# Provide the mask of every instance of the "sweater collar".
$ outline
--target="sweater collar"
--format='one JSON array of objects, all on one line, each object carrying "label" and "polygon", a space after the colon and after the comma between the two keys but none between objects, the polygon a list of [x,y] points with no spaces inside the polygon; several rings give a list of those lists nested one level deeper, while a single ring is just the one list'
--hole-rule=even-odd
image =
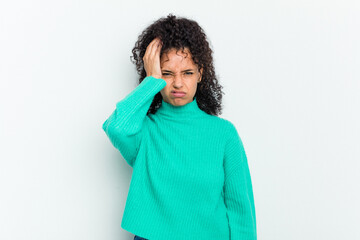
[{"label": "sweater collar", "polygon": [[161,115],[170,118],[191,118],[198,117],[204,113],[198,106],[196,99],[196,97],[194,97],[193,101],[181,106],[175,106],[171,104],[166,102],[162,99],[160,108],[156,111]]}]

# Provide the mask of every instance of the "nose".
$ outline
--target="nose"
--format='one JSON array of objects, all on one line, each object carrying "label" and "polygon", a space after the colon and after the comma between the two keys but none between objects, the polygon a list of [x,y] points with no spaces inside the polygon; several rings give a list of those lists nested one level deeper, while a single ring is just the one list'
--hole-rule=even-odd
[{"label": "nose", "polygon": [[176,75],[174,78],[174,87],[177,88],[181,88],[183,84],[183,80],[181,75]]}]

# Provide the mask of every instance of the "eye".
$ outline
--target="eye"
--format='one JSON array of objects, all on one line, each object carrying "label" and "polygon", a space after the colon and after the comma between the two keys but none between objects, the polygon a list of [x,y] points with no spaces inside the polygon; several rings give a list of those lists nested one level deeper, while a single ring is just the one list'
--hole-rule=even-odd
[{"label": "eye", "polygon": [[192,75],[194,73],[190,72],[186,72],[186,74]]},{"label": "eye", "polygon": [[165,76],[170,74],[167,73],[163,73],[164,76],[165,74]]}]

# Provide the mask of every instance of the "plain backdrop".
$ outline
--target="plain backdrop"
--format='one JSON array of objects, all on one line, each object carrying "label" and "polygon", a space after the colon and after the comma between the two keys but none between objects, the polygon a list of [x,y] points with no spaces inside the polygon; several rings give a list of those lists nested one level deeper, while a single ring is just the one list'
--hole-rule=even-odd
[{"label": "plain backdrop", "polygon": [[102,124],[115,108],[115,104],[122,99],[137,86],[138,77],[130,58],[132,49],[141,31],[154,21],[171,13],[196,20],[206,33],[214,53],[215,70],[225,93],[223,100],[224,110],[221,116],[233,122],[242,138],[248,159],[254,190],[259,240],[317,240],[360,239],[360,233],[357,229],[360,221],[360,174],[360,70],[360,5],[358,1],[309,0],[301,1],[278,0],[232,1],[118,1],[82,0],[74,1],[17,0],[1,1],[0,8],[0,197],[0,240],[79,240],[130,240],[135,235],[120,228],[121,221],[132,173],[132,169],[111,144],[102,129]]}]

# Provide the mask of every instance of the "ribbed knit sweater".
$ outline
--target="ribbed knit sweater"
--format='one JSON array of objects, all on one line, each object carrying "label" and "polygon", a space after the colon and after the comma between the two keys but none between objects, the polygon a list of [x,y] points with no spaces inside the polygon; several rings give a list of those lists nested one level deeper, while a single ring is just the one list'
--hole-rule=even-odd
[{"label": "ribbed knit sweater", "polygon": [[175,106],[162,100],[160,108],[153,114],[147,113],[155,95],[166,86],[166,81],[160,78],[148,76],[131,92],[116,104],[116,108],[102,126],[114,147],[119,150],[124,159],[133,169],[129,190],[121,224],[122,228],[136,235],[151,240],[253,240],[257,239],[255,209],[251,178],[246,155],[242,141],[235,127],[229,120],[209,114],[199,108],[195,96],[193,101],[181,106]]}]

